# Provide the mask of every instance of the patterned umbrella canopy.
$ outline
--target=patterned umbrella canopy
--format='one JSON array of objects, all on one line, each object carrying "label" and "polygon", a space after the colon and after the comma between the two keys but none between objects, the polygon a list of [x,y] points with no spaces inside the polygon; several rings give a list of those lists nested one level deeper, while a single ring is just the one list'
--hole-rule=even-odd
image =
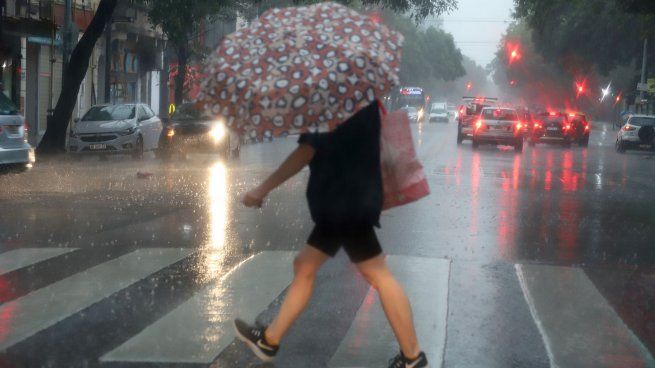
[{"label": "patterned umbrella canopy", "polygon": [[366,16],[339,4],[326,2],[308,6],[269,10],[247,27],[226,37],[216,52],[211,56],[205,69],[208,78],[203,81],[201,91],[196,101],[203,108],[226,118],[229,126],[256,140],[298,132],[330,131],[363,107],[390,92],[397,85],[403,36]]}]

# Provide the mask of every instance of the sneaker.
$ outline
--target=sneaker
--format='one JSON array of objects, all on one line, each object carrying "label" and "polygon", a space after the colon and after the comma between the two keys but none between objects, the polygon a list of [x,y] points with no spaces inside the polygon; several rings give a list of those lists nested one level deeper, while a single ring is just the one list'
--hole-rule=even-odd
[{"label": "sneaker", "polygon": [[265,328],[254,327],[239,319],[235,319],[234,324],[237,337],[247,345],[257,357],[263,361],[268,362],[272,361],[276,354],[279,348],[278,346],[274,346],[267,343],[264,334]]},{"label": "sneaker", "polygon": [[424,352],[420,352],[417,358],[410,360],[404,356],[401,352],[395,357],[389,361],[389,368],[424,368],[428,367],[428,361],[426,356]]}]

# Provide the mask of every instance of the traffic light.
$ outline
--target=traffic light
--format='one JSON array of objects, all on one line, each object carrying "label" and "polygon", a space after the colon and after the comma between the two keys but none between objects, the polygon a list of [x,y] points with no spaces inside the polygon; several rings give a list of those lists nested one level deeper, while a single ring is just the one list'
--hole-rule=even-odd
[{"label": "traffic light", "polygon": [[586,81],[583,80],[582,82],[576,82],[575,84],[576,94],[576,98],[578,98],[582,95],[586,94]]},{"label": "traffic light", "polygon": [[472,88],[472,82],[468,82],[466,86],[467,91],[470,91]]},{"label": "traffic light", "polygon": [[509,65],[510,64],[512,64],[522,58],[520,44],[511,42],[507,42],[506,45],[506,52]]}]

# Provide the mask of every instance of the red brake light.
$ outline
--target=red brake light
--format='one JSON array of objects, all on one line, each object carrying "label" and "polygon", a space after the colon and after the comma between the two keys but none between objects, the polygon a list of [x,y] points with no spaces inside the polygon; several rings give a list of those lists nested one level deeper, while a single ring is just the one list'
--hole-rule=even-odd
[{"label": "red brake light", "polygon": [[480,118],[478,121],[477,119],[476,125],[476,129],[480,129],[482,126],[482,121]]},{"label": "red brake light", "polygon": [[516,125],[516,129],[519,130],[521,130],[523,126],[523,124],[519,121]]},{"label": "red brake light", "polygon": [[557,112],[552,111],[548,113],[550,114],[548,115],[553,116],[557,116]]},{"label": "red brake light", "polygon": [[636,127],[628,124],[626,124],[623,128],[624,131],[632,131],[636,130]]},{"label": "red brake light", "polygon": [[541,126],[539,123],[535,122],[534,124],[534,128],[540,128]]},{"label": "red brake light", "polygon": [[565,130],[569,130],[571,128],[570,124],[567,124],[563,126],[564,131]]},{"label": "red brake light", "polygon": [[590,128],[589,124],[585,125],[585,130],[589,130]]}]

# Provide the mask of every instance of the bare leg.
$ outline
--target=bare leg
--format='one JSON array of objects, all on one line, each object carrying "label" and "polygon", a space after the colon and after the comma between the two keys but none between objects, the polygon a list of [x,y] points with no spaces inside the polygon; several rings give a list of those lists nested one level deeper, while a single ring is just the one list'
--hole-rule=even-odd
[{"label": "bare leg", "polygon": [[282,338],[291,326],[305,308],[311,296],[316,274],[325,261],[330,257],[317,249],[306,245],[294,261],[294,279],[289,288],[279,312],[273,321],[267,328],[265,332],[266,341],[271,344],[277,346]]},{"label": "bare leg", "polygon": [[358,269],[368,282],[377,290],[383,309],[403,353],[405,357],[412,359],[418,356],[421,350],[418,343],[414,326],[411,308],[409,301],[402,287],[393,276],[387,265],[384,255],[380,255],[372,259],[357,264]]}]

